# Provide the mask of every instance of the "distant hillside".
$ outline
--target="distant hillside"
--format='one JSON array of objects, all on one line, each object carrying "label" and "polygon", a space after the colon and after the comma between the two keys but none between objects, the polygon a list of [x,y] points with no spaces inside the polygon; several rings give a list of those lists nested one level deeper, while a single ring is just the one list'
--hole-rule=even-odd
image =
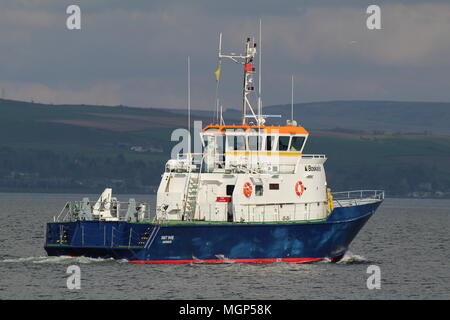
[{"label": "distant hillside", "polygon": [[[341,128],[368,131],[409,132],[421,133],[425,132],[450,135],[450,103],[420,102],[367,101],[333,101],[329,102],[323,102],[299,104],[295,104],[294,109],[294,118],[307,128],[318,129],[328,129]],[[291,105],[281,105],[279,106],[271,106],[264,108],[264,113],[273,114],[281,114],[283,119],[290,118],[291,112]]]},{"label": "distant hillside", "polygon": [[[67,192],[100,192],[106,186],[111,186],[118,192],[154,192],[172,148],[177,142],[170,142],[172,130],[187,126],[185,110],[148,109],[124,107],[73,105],[68,106],[39,104],[7,100],[0,100],[0,191]],[[305,152],[326,154],[329,159],[326,164],[329,185],[335,190],[367,188],[386,189],[388,196],[434,197],[450,197],[450,138],[448,124],[449,104],[380,102],[328,102],[297,105],[295,110],[300,123],[312,132]],[[192,118],[210,124],[213,113],[205,111],[193,111]],[[264,113],[290,115],[290,106],[266,107]],[[225,114],[229,123],[241,121],[239,111],[230,110]]]},{"label": "distant hillside", "polygon": [[66,152],[75,152],[103,153],[107,150],[112,151],[117,151],[117,147],[124,146],[144,146],[150,148],[157,148],[168,151],[169,146],[167,142],[173,129],[181,127],[187,127],[187,121],[184,116],[159,109],[150,109],[123,107],[75,105],[50,105],[7,100],[0,100],[0,133],[2,145],[16,148],[29,147],[44,149],[60,150]]},{"label": "distant hillside", "polygon": [[[362,131],[383,131],[393,133],[422,133],[426,132],[436,134],[450,135],[450,103],[444,102],[440,103],[434,102],[407,102],[385,101],[331,101],[327,102],[301,103],[294,104],[294,119],[309,129],[330,129],[341,128]],[[263,114],[280,115],[283,118],[271,118],[267,120],[277,124],[291,118],[291,105],[284,105],[266,106],[263,110]],[[234,109],[229,109],[224,112],[224,118],[231,123],[241,121],[241,111]],[[204,111],[193,111],[194,115],[210,118],[213,116],[212,112]],[[186,110],[172,110],[171,112],[185,114]]]}]

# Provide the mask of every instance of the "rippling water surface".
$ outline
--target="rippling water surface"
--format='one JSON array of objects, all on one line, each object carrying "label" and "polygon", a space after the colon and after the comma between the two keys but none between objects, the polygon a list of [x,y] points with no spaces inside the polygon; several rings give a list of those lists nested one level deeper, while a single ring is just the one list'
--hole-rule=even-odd
[{"label": "rippling water surface", "polygon": [[[122,260],[61,257],[47,257],[43,248],[45,223],[57,215],[67,200],[80,200],[82,195],[30,194],[0,194],[0,299],[450,299],[450,293],[450,200],[431,200],[387,199],[354,240],[348,253],[340,263],[331,263],[326,261],[304,264],[283,263],[259,264],[225,263],[219,264],[133,264]],[[78,265],[81,270],[81,290],[67,290],[67,268],[71,265]],[[367,268],[371,265],[378,265],[381,271],[381,289],[368,290],[366,284],[368,275]],[[154,208],[155,196],[136,195],[132,196],[118,196],[123,201],[130,197],[151,202]]]}]

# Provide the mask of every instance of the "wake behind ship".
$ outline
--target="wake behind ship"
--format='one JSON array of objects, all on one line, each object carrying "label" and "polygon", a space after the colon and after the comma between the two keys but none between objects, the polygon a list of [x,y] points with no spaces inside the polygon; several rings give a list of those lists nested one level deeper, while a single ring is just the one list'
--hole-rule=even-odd
[{"label": "wake behind ship", "polygon": [[351,242],[384,199],[384,191],[364,190],[332,193],[327,184],[324,164],[327,159],[325,155],[302,154],[310,133],[291,118],[285,125],[266,125],[267,115],[262,115],[262,106],[259,94],[256,111],[252,106],[249,98],[254,92],[253,79],[255,72],[256,43],[248,37],[243,55],[222,55],[220,39],[219,52],[219,66],[215,78],[219,82],[222,59],[229,59],[243,66],[244,78],[242,112],[242,124],[226,125],[217,100],[216,111],[216,122],[205,127],[200,134],[203,147],[200,155],[188,152],[168,161],[157,192],[156,210],[152,211],[147,203],[137,203],[133,198],[124,203],[113,197],[111,189],[107,187],[95,204],[85,197],[81,202],[66,203],[59,216],[47,224],[45,249],[50,256],[63,255],[126,259],[132,262],[160,263],[211,262],[277,262],[309,262],[327,258],[338,262],[348,249]]}]

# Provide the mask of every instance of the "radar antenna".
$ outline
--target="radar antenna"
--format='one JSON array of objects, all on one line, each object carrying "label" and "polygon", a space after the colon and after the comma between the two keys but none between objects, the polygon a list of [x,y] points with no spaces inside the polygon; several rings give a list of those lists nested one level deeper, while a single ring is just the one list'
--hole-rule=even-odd
[{"label": "radar antenna", "polygon": [[[223,58],[227,58],[239,64],[243,65],[244,73],[243,81],[242,116],[242,123],[246,125],[246,118],[254,118],[258,126],[259,125],[263,125],[265,122],[264,116],[260,114],[261,102],[258,96],[258,114],[256,114],[249,99],[248,95],[254,92],[255,88],[253,82],[254,84],[254,76],[255,72],[254,61],[257,51],[256,49],[257,45],[254,39],[248,37],[245,43],[244,54],[239,55],[232,53],[228,55],[222,54],[221,49],[221,40],[222,36],[220,33],[219,50],[219,59]],[[247,112],[250,111],[250,114]]]}]

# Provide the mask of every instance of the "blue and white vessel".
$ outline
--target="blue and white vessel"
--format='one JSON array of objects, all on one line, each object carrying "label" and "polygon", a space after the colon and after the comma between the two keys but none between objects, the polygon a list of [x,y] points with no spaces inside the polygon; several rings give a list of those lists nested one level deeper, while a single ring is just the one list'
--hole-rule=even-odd
[{"label": "blue and white vessel", "polygon": [[216,73],[216,81],[220,78],[221,59],[229,59],[243,66],[244,76],[243,87],[242,124],[225,125],[218,102],[216,108],[216,122],[203,128],[201,134],[202,152],[181,154],[167,162],[158,190],[155,211],[146,203],[137,203],[132,199],[122,203],[112,196],[112,190],[107,187],[96,202],[91,203],[89,199],[66,204],[60,215],[47,224],[45,248],[49,256],[65,255],[125,259],[131,262],[147,263],[226,262],[309,262],[323,259],[340,260],[357,234],[383,201],[384,191],[368,190],[332,193],[327,183],[324,166],[326,155],[302,154],[310,133],[291,118],[282,126],[266,124],[267,116],[261,114],[262,108],[259,93],[255,110],[250,103],[250,95],[254,94],[253,78],[255,73],[254,60],[257,53],[255,40],[247,38],[243,55],[223,55],[219,44],[219,67]]}]

